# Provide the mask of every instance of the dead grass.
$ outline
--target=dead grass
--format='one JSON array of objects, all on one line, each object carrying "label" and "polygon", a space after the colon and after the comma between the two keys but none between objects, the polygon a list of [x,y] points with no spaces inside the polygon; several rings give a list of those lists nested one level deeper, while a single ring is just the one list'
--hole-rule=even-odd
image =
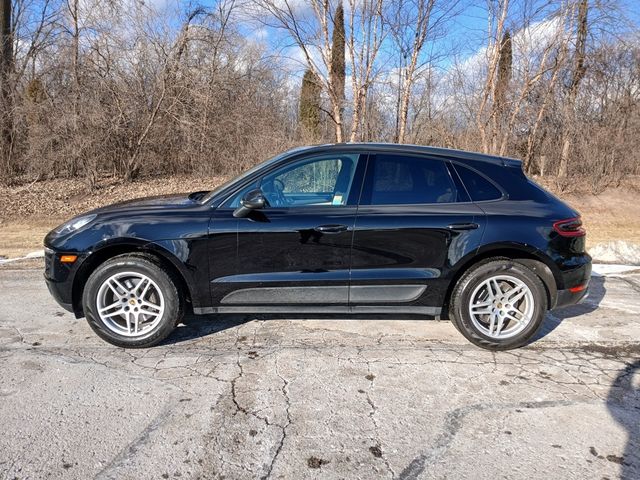
[{"label": "dead grass", "polygon": [[[120,201],[147,196],[210,189],[221,183],[224,179],[219,177],[201,178],[176,176],[172,177],[149,179],[124,185],[114,178],[104,178],[100,184],[100,188],[93,193],[87,193],[82,182],[75,180],[53,180],[20,187],[0,188],[0,257],[14,258],[42,248],[42,241],[48,231],[72,216],[94,208]],[[555,193],[581,213],[588,233],[587,238],[588,248],[600,243],[619,240],[640,244],[640,190],[631,185],[607,190],[599,195],[582,193]],[[553,185],[546,185],[553,191]]]},{"label": "dead grass", "polygon": [[0,257],[13,258],[20,257],[30,252],[41,249],[44,236],[52,229],[64,221],[74,216],[99,207],[126,200],[157,195],[188,192],[213,189],[224,181],[224,177],[207,177],[174,176],[170,177],[155,178],[124,184],[119,179],[111,177],[102,178],[95,192],[89,193],[83,183],[76,179],[57,179],[12,187],[0,187]]},{"label": "dead grass", "polygon": [[95,208],[130,199],[166,194],[190,192],[201,190],[211,190],[224,181],[224,177],[171,176],[171,177],[148,178],[143,180],[126,183],[115,177],[103,177],[94,192],[88,192],[84,183],[77,179],[55,179],[13,187],[0,187],[0,219],[10,220],[15,219],[21,220],[32,216],[41,217],[68,218]]},{"label": "dead grass", "polygon": [[621,188],[607,190],[599,195],[583,194],[568,194],[561,197],[581,213],[587,233],[587,244],[588,248],[600,243],[620,240],[640,244],[640,191]]},{"label": "dead grass", "polygon": [[0,257],[14,258],[23,256],[30,252],[42,249],[44,236],[64,220],[61,218],[46,217],[46,218],[32,216],[20,220],[0,221]]}]

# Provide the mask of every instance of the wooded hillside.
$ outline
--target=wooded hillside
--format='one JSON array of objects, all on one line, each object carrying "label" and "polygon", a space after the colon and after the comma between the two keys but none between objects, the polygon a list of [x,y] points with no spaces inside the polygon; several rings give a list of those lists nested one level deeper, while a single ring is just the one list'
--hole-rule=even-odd
[{"label": "wooded hillside", "polygon": [[152,2],[129,0],[1,0],[0,93],[0,179],[7,185],[48,178],[77,177],[92,189],[103,174],[114,174],[126,181],[140,176],[163,174],[232,175],[284,149],[301,144],[340,141],[404,142],[467,149],[523,158],[528,173],[558,178],[559,184],[571,182],[573,176],[589,177],[594,187],[640,173],[640,33],[632,2],[611,0],[489,0],[480,7],[467,0],[214,0],[200,4],[159,0]]}]

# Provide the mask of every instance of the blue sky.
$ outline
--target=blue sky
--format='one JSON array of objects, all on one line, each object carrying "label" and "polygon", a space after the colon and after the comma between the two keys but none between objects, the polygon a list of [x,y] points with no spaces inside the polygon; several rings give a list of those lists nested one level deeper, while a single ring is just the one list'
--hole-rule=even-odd
[{"label": "blue sky", "polygon": [[[454,58],[461,59],[472,56],[482,48],[482,41],[486,34],[487,22],[487,5],[486,1],[460,0],[456,9],[459,13],[447,25],[446,36],[427,46],[431,51],[448,53],[439,62],[440,68],[446,68]],[[244,22],[240,27],[241,32],[253,41],[264,44],[265,49],[299,57],[292,44],[282,33],[271,29]],[[154,5],[162,9],[169,15],[168,22],[178,28],[184,16],[178,10],[191,10],[199,5],[208,8],[214,8],[218,1],[208,0],[123,0],[123,3],[143,1],[145,5]],[[626,17],[636,28],[640,27],[640,0],[600,0],[591,2],[600,5],[607,3],[619,5],[619,12],[609,10],[602,12],[615,17]],[[524,4],[532,1],[511,0],[508,28],[516,28],[521,22],[521,10]],[[560,5],[561,1],[533,0],[536,5],[542,7],[534,20],[541,21]],[[33,6],[37,8],[44,4],[44,0],[33,0]],[[450,6],[450,0],[439,0],[443,6]],[[306,0],[287,0],[295,4],[302,4]],[[623,22],[614,21],[610,25],[619,27]],[[239,4],[251,0],[236,0]],[[301,61],[300,70],[305,67]],[[93,0],[80,0],[89,3]]]}]

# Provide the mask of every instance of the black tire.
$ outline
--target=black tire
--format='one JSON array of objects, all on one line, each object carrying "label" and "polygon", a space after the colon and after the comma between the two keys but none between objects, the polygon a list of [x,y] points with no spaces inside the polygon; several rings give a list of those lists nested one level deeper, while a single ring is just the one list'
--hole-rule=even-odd
[{"label": "black tire", "polygon": [[[517,348],[526,344],[534,337],[542,326],[547,309],[547,295],[545,287],[541,279],[526,266],[510,259],[489,259],[488,261],[475,265],[465,272],[455,285],[450,302],[450,317],[457,329],[472,343],[480,347],[491,350],[505,350]],[[523,330],[512,337],[504,339],[492,338],[474,325],[468,308],[474,291],[481,283],[496,275],[507,275],[518,279],[526,284],[533,296],[533,313],[530,321]]]},{"label": "black tire", "polygon": [[[142,348],[154,346],[169,336],[182,319],[183,315],[183,302],[178,285],[179,285],[154,257],[142,254],[126,254],[111,258],[102,264],[91,274],[84,288],[82,301],[85,315],[90,326],[98,336],[109,343],[120,347],[131,348]],[[100,317],[97,306],[99,289],[105,281],[114,275],[123,272],[130,272],[141,273],[153,281],[161,291],[164,298],[164,311],[156,325],[149,331],[140,336],[130,337],[116,333],[106,325]]]}]

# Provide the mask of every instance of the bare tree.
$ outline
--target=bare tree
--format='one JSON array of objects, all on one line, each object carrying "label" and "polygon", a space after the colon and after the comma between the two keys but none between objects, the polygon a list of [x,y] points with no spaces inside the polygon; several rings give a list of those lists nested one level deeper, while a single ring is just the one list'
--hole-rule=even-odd
[{"label": "bare tree", "polygon": [[[345,37],[344,10],[342,0],[337,5],[335,15],[333,21],[333,26],[331,56],[331,75],[329,79],[329,83],[333,88],[336,101],[343,105],[345,100],[345,77],[346,73],[345,66]],[[340,117],[343,118],[343,108],[341,107]],[[345,132],[342,132],[340,136],[342,138]]]},{"label": "bare tree", "polygon": [[456,6],[456,2],[450,2],[445,11],[440,14],[438,18],[433,19],[436,0],[400,0],[393,3],[391,10],[385,17],[386,22],[389,26],[394,43],[397,50],[399,62],[398,77],[398,93],[396,131],[395,138],[398,143],[404,143],[407,137],[409,108],[412,100],[413,89],[418,71],[422,65],[421,56],[427,40],[436,40],[437,30],[441,23],[450,18],[449,15]]},{"label": "bare tree", "polygon": [[262,21],[271,27],[285,31],[304,56],[306,65],[316,76],[322,84],[323,90],[327,92],[330,102],[329,118],[333,121],[335,132],[335,139],[338,143],[343,141],[343,89],[342,85],[334,83],[341,78],[333,73],[332,52],[332,45],[333,11],[329,0],[309,0],[309,4],[312,14],[310,18],[306,13],[299,12],[289,0],[254,0],[259,13],[266,16]]},{"label": "bare tree", "polygon": [[[236,0],[215,0],[208,8],[160,7],[153,3],[125,3],[106,0],[18,0],[8,4],[3,0],[0,111],[1,182],[20,182],[43,178],[74,176],[85,180],[88,188],[98,188],[103,175],[115,175],[127,181],[143,176],[182,173],[232,175],[277,152],[301,143],[329,140],[403,141],[482,151],[524,158],[528,173],[561,172],[567,177],[588,176],[595,190],[628,174],[640,174],[640,158],[636,139],[640,124],[640,27],[615,8],[616,1],[489,0],[487,30],[480,37],[453,19],[468,4],[437,0],[250,0],[252,18],[260,17],[260,27],[248,33],[246,3],[241,10]],[[298,82],[306,70],[305,79],[313,78],[311,109],[303,108],[307,99]],[[314,135],[301,134],[300,119]]]},{"label": "bare tree", "polygon": [[12,4],[11,0],[0,0],[0,107],[1,111],[0,116],[0,174],[4,180],[9,181],[12,171],[13,124],[12,79],[14,61],[13,54],[13,36],[12,13]]},{"label": "bare tree", "polygon": [[366,111],[368,92],[377,75],[376,64],[377,57],[386,35],[382,12],[383,0],[349,0],[350,10],[348,23],[349,27],[347,42],[347,47],[351,61],[352,98],[352,116],[349,140],[353,142],[360,138],[362,120],[366,117]]},{"label": "bare tree", "polygon": [[492,147],[495,151],[496,137],[500,130],[504,128],[505,114],[507,95],[512,74],[512,63],[513,57],[511,36],[509,30],[506,30],[503,36],[500,44],[498,53],[497,78],[493,86],[493,106],[491,114],[492,128]]},{"label": "bare tree", "polygon": [[571,74],[571,79],[567,94],[567,98],[565,102],[565,110],[563,130],[563,139],[558,176],[562,178],[566,176],[568,163],[569,159],[573,132],[571,127],[574,125],[573,118],[575,114],[575,105],[579,87],[586,72],[585,60],[587,35],[588,31],[588,0],[580,0],[577,11],[577,26],[575,50],[573,57],[573,66]]}]

